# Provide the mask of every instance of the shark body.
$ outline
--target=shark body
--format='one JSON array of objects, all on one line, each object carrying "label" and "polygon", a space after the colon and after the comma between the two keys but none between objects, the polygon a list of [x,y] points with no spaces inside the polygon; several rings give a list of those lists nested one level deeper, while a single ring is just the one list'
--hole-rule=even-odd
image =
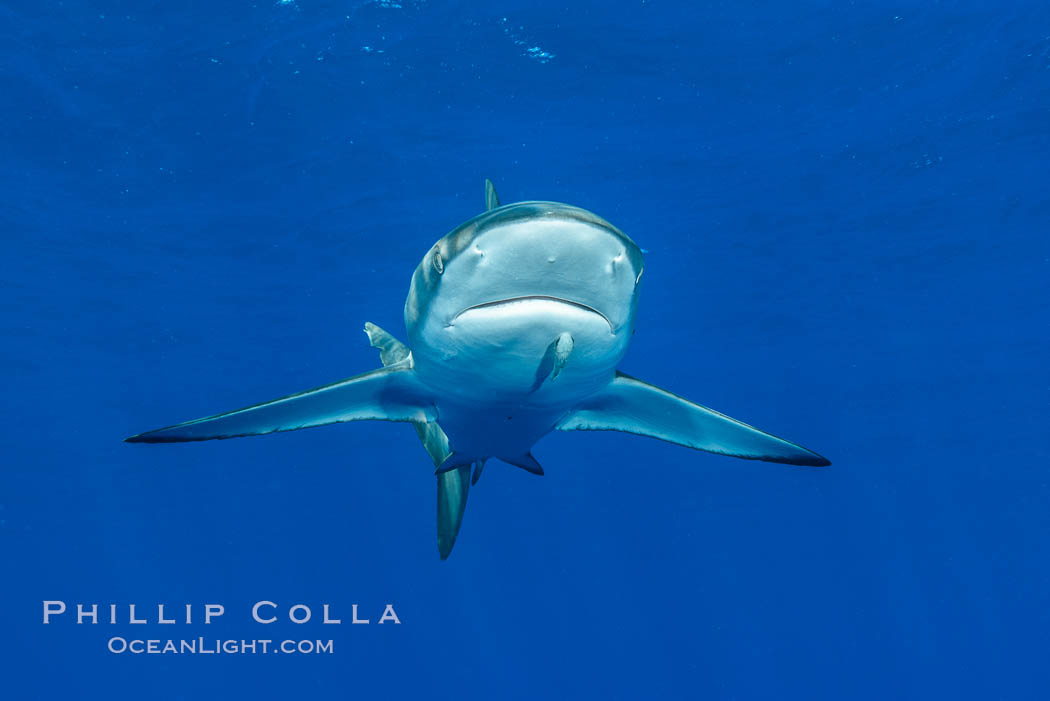
[{"label": "shark body", "polygon": [[487,461],[496,458],[535,474],[544,474],[530,448],[552,430],[614,430],[648,436],[700,450],[742,458],[820,467],[831,463],[819,455],[617,371],[632,334],[644,263],[641,250],[617,228],[586,210],[555,202],[524,202],[501,206],[491,181],[486,181],[486,211],[451,231],[429,250],[414,272],[404,311],[408,345],[371,323],[364,328],[384,367],[335,383],[265,403],[132,436],[127,442],[184,442],[263,434],[365,419],[411,422],[436,468],[438,487],[438,543],[440,558],[447,559],[458,534],[470,486],[478,480]]}]

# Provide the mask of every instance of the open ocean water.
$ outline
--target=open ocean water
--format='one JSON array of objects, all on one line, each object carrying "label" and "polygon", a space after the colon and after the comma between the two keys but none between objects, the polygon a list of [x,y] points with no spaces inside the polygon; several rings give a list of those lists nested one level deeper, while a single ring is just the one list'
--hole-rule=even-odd
[{"label": "open ocean water", "polygon": [[[1050,177],[1050,7],[1045,2],[729,3],[621,2],[27,2],[0,2],[0,219],[4,456],[0,470],[0,696],[6,699],[410,698],[415,699],[875,699],[900,698],[1044,699],[1050,697]],[[824,470],[735,460],[619,433],[563,433],[545,438],[534,451],[548,473],[542,479],[494,462],[472,494],[453,557],[441,563],[435,545],[433,468],[409,426],[372,422],[206,444],[124,445],[128,434],[261,401],[379,367],[361,327],[369,320],[404,338],[402,311],[412,269],[435,240],[483,209],[483,178],[493,178],[504,202],[543,198],[582,206],[612,221],[648,252],[638,326],[622,370],[825,454],[835,463]],[[115,654],[106,649],[111,638],[333,640],[332,654]],[[157,603],[179,612],[192,603],[194,623],[157,624]],[[249,615],[254,601],[276,602],[279,622],[260,626]],[[76,625],[75,604],[100,605],[100,623]],[[70,610],[43,626],[43,601],[64,600]],[[286,619],[292,604],[310,605],[314,619],[299,626]],[[203,625],[206,603],[224,604],[225,616]],[[377,622],[389,602],[401,624]],[[151,622],[128,624],[128,603]],[[324,603],[342,625],[320,623]],[[370,625],[350,624],[352,604]]]}]

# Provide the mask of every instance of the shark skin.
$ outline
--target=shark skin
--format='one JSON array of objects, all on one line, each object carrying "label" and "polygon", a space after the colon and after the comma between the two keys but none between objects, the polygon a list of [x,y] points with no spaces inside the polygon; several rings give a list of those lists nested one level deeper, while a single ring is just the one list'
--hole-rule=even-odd
[{"label": "shark skin", "polygon": [[438,546],[441,559],[448,558],[459,532],[470,486],[477,483],[488,460],[494,458],[538,476],[544,473],[531,451],[536,442],[551,431],[608,430],[637,434],[720,455],[796,465],[825,466],[831,462],[816,453],[617,371],[633,332],[644,262],[641,250],[627,236],[599,216],[568,204],[538,201],[501,205],[492,182],[485,180],[485,211],[454,229],[431,247],[413,273],[404,311],[407,345],[373,324],[365,324],[366,335],[380,354],[381,368],[328,385],[245,408],[127,437],[133,443],[185,442],[256,435],[359,420],[411,422],[436,469]]}]

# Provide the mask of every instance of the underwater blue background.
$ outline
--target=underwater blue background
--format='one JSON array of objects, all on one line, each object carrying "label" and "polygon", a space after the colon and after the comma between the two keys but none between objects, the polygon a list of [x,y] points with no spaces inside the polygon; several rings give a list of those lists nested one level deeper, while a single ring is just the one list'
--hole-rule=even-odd
[{"label": "underwater blue background", "polygon": [[[1008,3],[338,2],[0,2],[0,212],[4,457],[0,477],[0,651],[3,698],[512,698],[1046,698],[1050,687],[1050,371],[1050,194],[1050,6],[1043,2]],[[432,467],[409,426],[364,422],[251,439],[182,445],[124,445],[124,436],[315,386],[379,366],[361,327],[370,320],[403,338],[402,308],[412,270],[434,240],[483,209],[482,178],[493,178],[504,202],[547,198],[583,206],[612,221],[648,252],[637,330],[623,370],[827,455],[834,466],[816,469],[734,460],[614,432],[549,435],[533,451],[548,473],[541,479],[494,462],[474,491],[452,559],[437,557]],[[334,639],[334,655],[209,656],[111,655],[109,636]],[[109,604],[226,604],[226,616],[209,626],[41,624],[41,600]],[[250,623],[249,607],[257,600],[332,606],[343,626]],[[394,604],[402,625],[375,625],[385,603]],[[354,602],[373,625],[348,625]]]}]

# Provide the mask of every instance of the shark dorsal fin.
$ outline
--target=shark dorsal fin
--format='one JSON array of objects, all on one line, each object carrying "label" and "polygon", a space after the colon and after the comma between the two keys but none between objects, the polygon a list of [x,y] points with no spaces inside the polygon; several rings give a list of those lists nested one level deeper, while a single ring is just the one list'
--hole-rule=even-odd
[{"label": "shark dorsal fin", "polygon": [[485,202],[486,210],[491,210],[499,207],[500,203],[499,198],[494,185],[490,179],[485,179]]}]

